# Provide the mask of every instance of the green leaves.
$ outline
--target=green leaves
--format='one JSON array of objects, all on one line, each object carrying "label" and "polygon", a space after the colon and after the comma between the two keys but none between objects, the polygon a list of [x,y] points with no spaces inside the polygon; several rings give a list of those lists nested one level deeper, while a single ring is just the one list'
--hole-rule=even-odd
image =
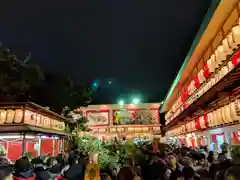
[{"label": "green leaves", "polygon": [[76,140],[77,145],[80,151],[86,154],[90,153],[98,153],[99,157],[100,168],[103,169],[111,168],[115,167],[119,167],[119,162],[118,164],[119,158],[119,156],[108,148],[109,146],[103,143],[99,140],[92,137],[77,137]]}]

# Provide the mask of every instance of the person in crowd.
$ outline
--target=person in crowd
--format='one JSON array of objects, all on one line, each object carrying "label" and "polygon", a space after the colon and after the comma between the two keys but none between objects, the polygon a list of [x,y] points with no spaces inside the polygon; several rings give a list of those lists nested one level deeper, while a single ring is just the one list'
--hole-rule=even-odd
[{"label": "person in crowd", "polygon": [[194,169],[191,167],[184,167],[182,171],[183,171],[184,179],[187,180],[197,180],[197,178],[200,178],[196,176],[195,173]]},{"label": "person in crowd", "polygon": [[101,173],[100,175],[100,179],[103,180],[112,180],[110,176],[106,173]]},{"label": "person in crowd", "polygon": [[61,168],[62,170],[61,165],[62,164],[58,163],[59,162],[55,159],[57,158],[52,157],[50,158],[49,158],[47,163],[48,169],[48,170],[51,174],[52,178],[59,176],[61,173]]},{"label": "person in crowd", "polygon": [[61,175],[62,173],[62,177],[68,180],[79,180],[84,179],[84,176],[83,167],[80,163],[79,165],[78,162],[79,157],[75,155],[71,155],[70,157],[69,155],[68,161],[68,165],[63,169]]},{"label": "person in crowd", "polygon": [[8,160],[8,159],[1,157],[0,160],[0,180],[13,180],[12,171],[12,167]]},{"label": "person in crowd", "polygon": [[210,151],[207,158],[209,164],[210,162],[210,164],[213,163],[214,159],[214,152],[212,151]]},{"label": "person in crowd", "polygon": [[133,179],[137,176],[136,175],[132,170],[131,167],[129,167],[125,166],[121,168],[117,176],[117,180],[135,180]]},{"label": "person in crowd", "polygon": [[62,169],[65,165],[64,164],[65,154],[62,150],[57,156],[56,159],[61,166]]},{"label": "person in crowd", "polygon": [[52,177],[50,172],[48,170],[44,164],[43,160],[39,157],[36,157],[38,158],[34,158],[32,161],[32,165],[33,164],[35,176],[36,180],[48,180],[52,178],[50,177]]},{"label": "person in crowd", "polygon": [[169,169],[167,170],[165,174],[166,176],[166,178],[168,178],[172,180],[177,180],[177,179],[182,177],[183,176],[182,172],[183,166],[179,163],[178,163],[176,158],[174,154],[173,153],[169,153],[167,159]]},{"label": "person in crowd", "polygon": [[28,157],[25,156],[21,158],[16,161],[14,165],[14,174],[13,172],[14,179],[20,180],[21,179],[28,179],[28,180],[36,178],[34,176],[34,174],[33,167],[30,162]]}]

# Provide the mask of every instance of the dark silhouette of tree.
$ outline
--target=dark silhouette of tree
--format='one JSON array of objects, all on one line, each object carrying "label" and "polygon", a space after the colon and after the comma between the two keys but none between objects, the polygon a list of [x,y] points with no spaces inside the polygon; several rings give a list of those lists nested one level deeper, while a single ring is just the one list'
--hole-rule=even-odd
[{"label": "dark silhouette of tree", "polygon": [[29,93],[31,88],[39,86],[42,81],[44,80],[44,76],[42,71],[39,66],[38,66],[34,64],[27,64],[28,62],[29,57],[25,58],[28,60],[28,61],[20,61],[22,60],[17,59],[16,55],[9,49],[5,48],[2,46],[0,46],[0,97],[0,101],[28,101],[29,99],[30,94]]},{"label": "dark silhouette of tree", "polygon": [[52,110],[56,112],[61,113],[64,107],[68,106],[71,110],[78,107],[88,105],[91,101],[91,89],[85,86],[82,86],[74,85],[73,81],[67,76],[57,73],[46,73],[45,76],[45,80],[41,87],[40,87],[38,95],[36,99],[36,101],[45,106],[49,106]]},{"label": "dark silhouette of tree", "polygon": [[61,114],[63,108],[67,106],[71,109],[82,106],[88,105],[91,101],[91,89],[86,86],[80,86],[74,84],[70,77],[64,75],[59,73],[44,73],[41,68],[37,65],[31,63],[31,53],[23,60],[19,60],[16,56],[11,50],[6,48],[0,44],[0,102],[4,102],[25,101],[32,101],[39,104],[43,106],[49,106],[51,110]]}]

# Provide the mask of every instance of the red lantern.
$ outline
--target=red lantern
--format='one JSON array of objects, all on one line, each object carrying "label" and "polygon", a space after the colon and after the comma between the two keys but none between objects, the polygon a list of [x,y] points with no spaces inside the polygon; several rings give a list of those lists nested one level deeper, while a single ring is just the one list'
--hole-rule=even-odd
[{"label": "red lantern", "polygon": [[195,121],[195,127],[197,130],[201,129],[200,119],[198,117]]},{"label": "red lantern", "polygon": [[209,72],[209,68],[207,63],[203,66],[204,76],[206,79],[210,77],[211,73]]},{"label": "red lantern", "polygon": [[205,112],[203,116],[204,117],[205,127],[208,128],[209,127],[208,118],[207,114]]},{"label": "red lantern", "polygon": [[235,67],[239,64],[240,60],[240,52],[238,52],[232,59],[232,63],[234,66]]},{"label": "red lantern", "polygon": [[199,79],[197,74],[194,78],[194,84],[197,89],[201,86],[200,85]]}]

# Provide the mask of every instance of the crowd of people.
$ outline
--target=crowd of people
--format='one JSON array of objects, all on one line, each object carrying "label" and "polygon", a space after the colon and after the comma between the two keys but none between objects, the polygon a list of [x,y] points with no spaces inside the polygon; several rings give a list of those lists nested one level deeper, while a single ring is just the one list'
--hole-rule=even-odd
[{"label": "crowd of people", "polygon": [[[126,160],[124,165],[119,169],[115,168],[107,170],[100,171],[100,179],[103,180],[176,180],[194,180],[198,179],[215,180],[215,179],[222,180],[231,178],[234,179],[240,179],[240,173],[238,169],[240,165],[233,163],[233,161],[227,154],[227,152],[223,152],[218,154],[212,151],[208,152],[206,148],[192,149],[185,147],[177,148],[166,149],[164,152],[150,153],[149,152],[144,154],[145,159],[141,161],[135,161],[133,157]],[[32,159],[26,156],[22,157],[12,164],[4,157],[0,157],[0,180],[47,180],[55,179],[58,180],[84,180],[85,174],[87,167],[90,162],[88,156],[84,155],[74,149],[72,152],[66,153],[61,152],[57,157],[52,157],[49,155]]]}]

